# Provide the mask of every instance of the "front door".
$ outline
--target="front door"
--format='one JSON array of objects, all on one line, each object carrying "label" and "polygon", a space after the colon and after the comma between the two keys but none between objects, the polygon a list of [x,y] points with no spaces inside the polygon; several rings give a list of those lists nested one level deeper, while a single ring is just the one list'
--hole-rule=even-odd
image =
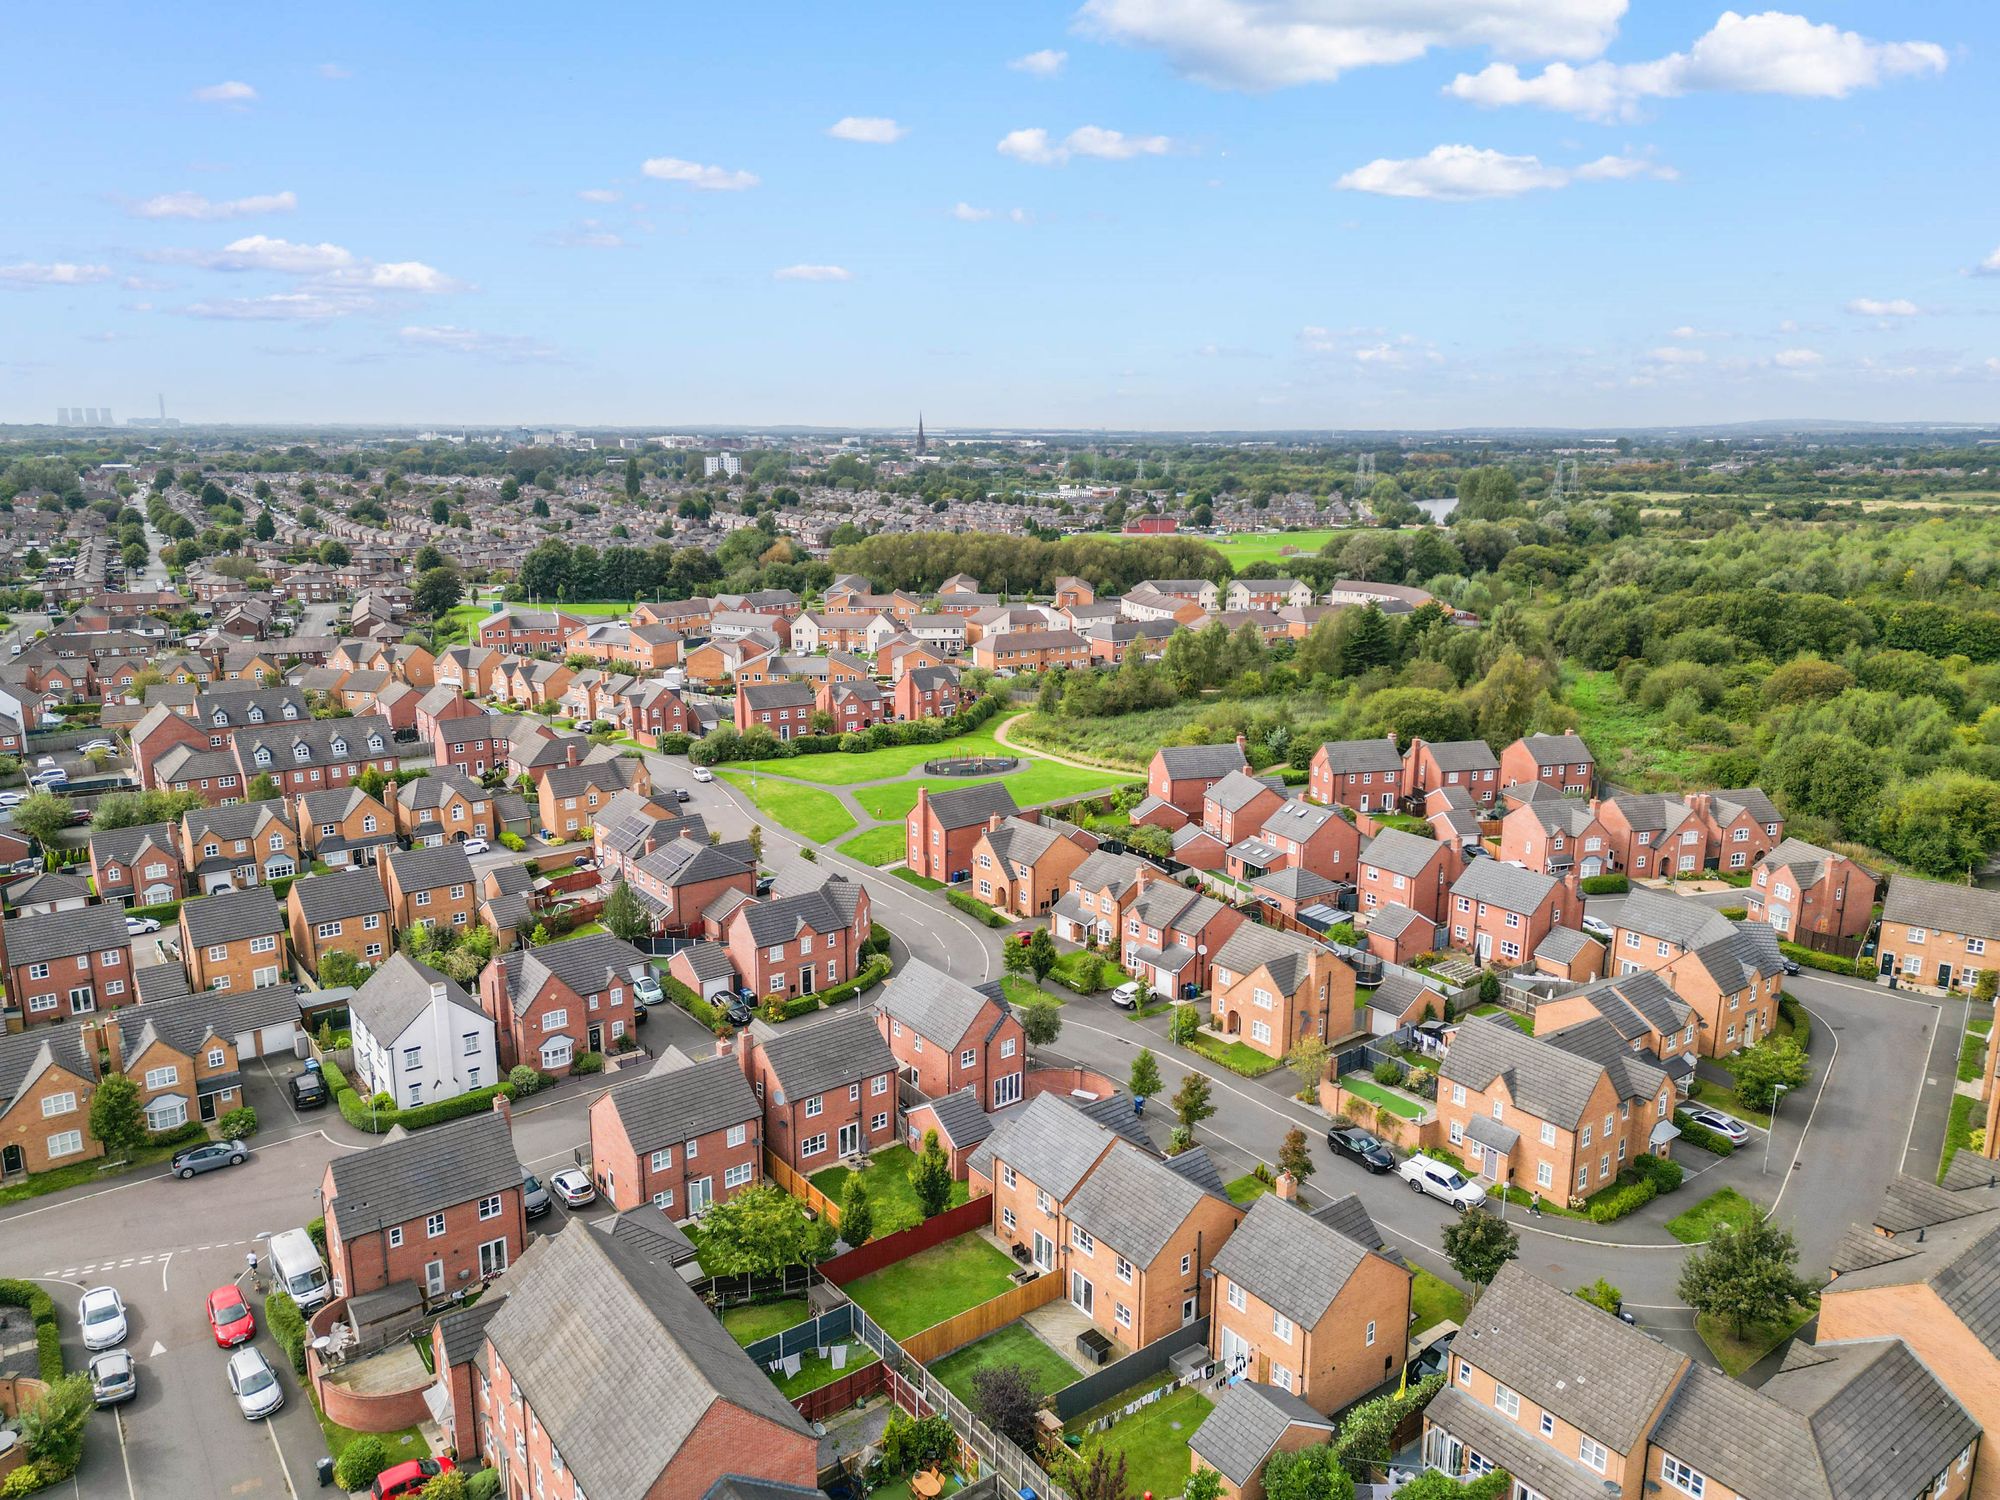
[{"label": "front door", "polygon": [[844,1157],[858,1154],[861,1149],[861,1127],[858,1121],[840,1127],[838,1139],[839,1145],[838,1154]]},{"label": "front door", "polygon": [[0,1148],[0,1176],[12,1176],[25,1172],[25,1158],[22,1148],[17,1144],[9,1143]]},{"label": "front door", "polygon": [[1082,1275],[1080,1271],[1073,1270],[1071,1274],[1071,1283],[1070,1298],[1074,1306],[1087,1315],[1094,1315],[1094,1284]]},{"label": "front door", "polygon": [[211,1094],[204,1094],[199,1096],[198,1109],[199,1118],[203,1121],[213,1121],[216,1117],[215,1095]]},{"label": "front door", "polygon": [[712,1202],[712,1178],[706,1177],[689,1182],[687,1186],[688,1213],[690,1217],[696,1217],[705,1212]]},{"label": "front door", "polygon": [[602,1030],[601,1023],[592,1023],[587,1030],[587,1049],[593,1052],[599,1052],[603,1051]]},{"label": "front door", "polygon": [[1952,979],[1952,966],[1948,963],[1939,963],[1937,970],[1936,982],[1939,988],[1950,990]]}]

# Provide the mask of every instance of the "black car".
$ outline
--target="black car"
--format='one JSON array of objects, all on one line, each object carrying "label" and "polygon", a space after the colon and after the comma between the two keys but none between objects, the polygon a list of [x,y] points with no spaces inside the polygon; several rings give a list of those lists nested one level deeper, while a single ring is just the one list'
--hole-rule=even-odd
[{"label": "black car", "polygon": [[738,994],[729,1000],[725,1013],[728,1020],[733,1024],[739,1026],[748,1026],[755,1018],[755,1008],[753,1002],[747,997]]},{"label": "black car", "polygon": [[293,1075],[286,1081],[292,1104],[296,1109],[305,1110],[320,1108],[328,1102],[329,1092],[321,1073],[315,1070],[308,1070]]},{"label": "black car", "polygon": [[1455,1330],[1443,1334],[1430,1342],[1408,1366],[1408,1375],[1411,1380],[1419,1380],[1444,1373],[1449,1359],[1450,1350],[1455,1338]]},{"label": "black car", "polygon": [[1327,1130],[1327,1143],[1336,1155],[1350,1158],[1373,1174],[1385,1174],[1395,1169],[1395,1159],[1386,1146],[1370,1133],[1357,1127],[1335,1128]]},{"label": "black car", "polygon": [[1781,957],[1780,961],[1782,972],[1787,976],[1798,976],[1802,973],[1801,965],[1796,961],[1788,957]]}]

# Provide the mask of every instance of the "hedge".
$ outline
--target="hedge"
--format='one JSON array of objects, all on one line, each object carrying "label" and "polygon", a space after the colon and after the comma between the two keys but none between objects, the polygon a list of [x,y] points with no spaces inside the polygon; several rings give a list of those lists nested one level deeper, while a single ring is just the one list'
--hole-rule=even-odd
[{"label": "hedge", "polygon": [[306,1351],[311,1333],[302,1312],[290,1294],[281,1290],[268,1294],[265,1300],[266,1323],[274,1339],[286,1353],[296,1374],[302,1377],[306,1374]]},{"label": "hedge", "polygon": [[34,1283],[15,1279],[0,1279],[0,1304],[22,1308],[30,1313],[35,1327],[40,1377],[45,1383],[62,1379],[64,1370],[59,1328],[53,1298]]},{"label": "hedge", "polygon": [[891,962],[885,954],[869,961],[855,977],[846,982],[818,992],[813,996],[803,998],[816,999],[821,1006],[832,1006],[849,1000],[887,977],[891,968]]},{"label": "hedge", "polygon": [[1681,1132],[1682,1138],[1690,1144],[1719,1156],[1728,1156],[1735,1150],[1734,1143],[1727,1138],[1694,1121],[1685,1111],[1675,1111],[1674,1122]]},{"label": "hedge", "polygon": [[129,917],[158,919],[163,924],[176,921],[182,902],[178,900],[153,905],[127,908],[125,915]]},{"label": "hedge", "polygon": [[1719,915],[1730,921],[1744,921],[1747,917],[1747,907],[1736,906],[1718,908]]},{"label": "hedge", "polygon": [[951,905],[981,921],[987,927],[996,929],[1011,925],[1010,920],[963,892],[946,891],[946,899]]},{"label": "hedge", "polygon": [[514,1100],[517,1091],[511,1083],[503,1082],[415,1108],[374,1107],[352,1087],[336,1064],[322,1059],[321,1069],[342,1118],[357,1129],[381,1135],[400,1125],[406,1130],[417,1130],[490,1109],[493,1098],[500,1095]]},{"label": "hedge", "polygon": [[204,1142],[210,1138],[206,1127],[200,1120],[191,1120],[169,1130],[158,1132],[149,1132],[148,1138],[151,1145],[158,1147],[165,1147]]},{"label": "hedge", "polygon": [[1578,886],[1583,895],[1602,895],[1627,894],[1630,889],[1630,881],[1626,875],[1613,873],[1583,878]]},{"label": "hedge", "polygon": [[1778,945],[1782,954],[1803,967],[1836,974],[1872,978],[1875,974],[1874,961],[1870,958],[1848,959],[1780,940]]},{"label": "hedge", "polygon": [[658,975],[663,991],[670,1000],[704,1025],[713,1028],[722,1015],[722,1011],[702,998],[693,990],[666,971],[661,970]]},{"label": "hedge", "polygon": [[1794,1036],[1802,1049],[1809,1052],[1812,1029],[1811,1017],[1793,996],[1781,993],[1778,1007],[1780,1016],[1792,1026]]},{"label": "hedge", "polygon": [[1653,1200],[1657,1195],[1658,1189],[1651,1178],[1642,1177],[1630,1182],[1623,1182],[1599,1191],[1587,1200],[1589,1219],[1595,1223],[1608,1223],[1624,1217]]}]

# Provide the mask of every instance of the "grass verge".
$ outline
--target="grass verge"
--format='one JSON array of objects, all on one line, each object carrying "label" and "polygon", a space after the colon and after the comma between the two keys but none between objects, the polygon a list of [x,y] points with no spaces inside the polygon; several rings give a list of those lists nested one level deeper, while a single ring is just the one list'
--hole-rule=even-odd
[{"label": "grass verge", "polygon": [[1412,1336],[1423,1332],[1441,1322],[1448,1321],[1463,1324],[1466,1310],[1466,1296],[1450,1283],[1419,1267],[1415,1272],[1411,1290]]},{"label": "grass verge", "polygon": [[1772,1323],[1750,1325],[1740,1336],[1728,1320],[1705,1314],[1697,1314],[1696,1329],[1724,1372],[1732,1378],[1739,1377],[1791,1335],[1813,1315],[1817,1308],[1815,1303],[1795,1305],[1791,1315]]},{"label": "grass verge", "polygon": [[906,866],[891,872],[894,877],[925,891],[937,891],[945,888],[944,883],[910,869]]},{"label": "grass verge", "polygon": [[749,772],[723,771],[721,776],[749,796],[758,809],[791,831],[815,842],[828,843],[841,837],[856,828],[855,819],[830,792],[761,774],[753,779]]},{"label": "grass verge", "polygon": [[1699,1244],[1711,1239],[1718,1226],[1726,1225],[1735,1229],[1747,1228],[1761,1216],[1761,1209],[1734,1189],[1725,1187],[1709,1195],[1666,1222],[1668,1231],[1685,1244]]},{"label": "grass verge", "polygon": [[1281,1060],[1267,1056],[1240,1042],[1222,1042],[1198,1034],[1188,1045],[1190,1049],[1241,1076],[1253,1078],[1262,1076],[1283,1065]]},{"label": "grass verge", "polygon": [[893,823],[866,830],[838,845],[840,852],[863,863],[879,867],[885,866],[903,858],[906,852],[905,831],[901,824]]},{"label": "grass verge", "polygon": [[1001,980],[1003,991],[1011,1005],[1019,1005],[1024,1003],[1049,1002],[1059,1006],[1065,1003],[1062,997],[1036,984],[1031,978],[1006,973]]},{"label": "grass verge", "polygon": [[1957,1151],[1969,1145],[1971,1132],[1974,1127],[1974,1111],[1981,1102],[1969,1096],[1956,1095],[1951,1103],[1947,1130],[1937,1176],[1941,1182]]}]

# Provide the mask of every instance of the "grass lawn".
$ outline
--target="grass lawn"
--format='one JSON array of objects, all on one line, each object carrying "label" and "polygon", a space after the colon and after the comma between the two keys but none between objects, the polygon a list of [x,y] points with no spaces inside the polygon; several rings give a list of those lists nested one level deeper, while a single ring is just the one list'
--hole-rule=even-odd
[{"label": "grass lawn", "polygon": [[110,1165],[102,1158],[45,1171],[0,1188],[0,1206],[84,1184],[107,1180],[162,1163],[179,1151],[188,1149],[194,1142],[183,1142],[177,1145],[161,1146],[146,1145],[136,1148],[128,1164]]},{"label": "grass lawn", "polygon": [[1698,1313],[1696,1320],[1696,1329],[1725,1373],[1733,1378],[1741,1375],[1798,1329],[1816,1311],[1816,1298],[1814,1303],[1795,1305],[1790,1316],[1773,1323],[1751,1325],[1740,1339],[1730,1321]]},{"label": "grass lawn", "polygon": [[773,1302],[737,1306],[724,1309],[721,1320],[725,1328],[739,1345],[746,1346],[807,1321],[811,1315],[804,1298],[789,1298]]},{"label": "grass lawn", "polygon": [[1130,1494],[1178,1495],[1185,1487],[1190,1472],[1188,1441],[1212,1409],[1212,1401],[1197,1391],[1185,1388],[1130,1416],[1102,1433],[1086,1437],[1080,1450],[1085,1462],[1099,1446],[1114,1454],[1123,1450],[1127,1467],[1126,1491]]},{"label": "grass lawn", "polygon": [[1244,1175],[1226,1183],[1226,1191],[1231,1201],[1240,1206],[1247,1207],[1260,1197],[1272,1191],[1271,1186],[1253,1173]]},{"label": "grass lawn", "polygon": [[1239,572],[1247,564],[1258,562],[1280,563],[1291,558],[1314,558],[1330,540],[1349,534],[1338,530],[1311,530],[1264,533],[1235,533],[1219,537],[1197,538],[1221,552]]},{"label": "grass lawn", "polygon": [[1240,1042],[1222,1042],[1198,1035],[1189,1045],[1190,1049],[1242,1076],[1258,1077],[1268,1073],[1282,1065],[1279,1059],[1272,1058]]},{"label": "grass lawn", "polygon": [[885,821],[904,819],[915,806],[920,788],[928,788],[933,794],[945,790],[994,785],[993,778],[970,780],[947,777],[931,777],[919,780],[905,781],[857,788],[854,794],[856,802],[874,816]]},{"label": "grass lawn", "polygon": [[[855,754],[836,752],[765,763],[782,775],[822,785],[851,785],[901,776],[933,759],[1012,755],[1016,753],[999,746],[989,725],[970,734],[926,745],[891,746]],[[951,778],[951,784],[962,784]]]},{"label": "grass lawn", "polygon": [[1341,1089],[1403,1118],[1420,1119],[1423,1113],[1422,1105],[1413,1098],[1382,1088],[1371,1081],[1356,1074],[1342,1077],[1339,1081]]},{"label": "grass lawn", "polygon": [[902,880],[924,891],[937,891],[945,888],[944,883],[903,866],[893,871],[894,877]]},{"label": "grass lawn", "polygon": [[1002,976],[1001,983],[1008,1002],[1015,1005],[1045,1001],[1061,1006],[1064,1002],[1062,997],[1036,984],[1030,977],[1008,974]]},{"label": "grass lawn", "polygon": [[1054,976],[1068,983],[1072,989],[1077,988],[1077,972],[1086,959],[1094,956],[1100,960],[1100,989],[1114,989],[1130,981],[1133,977],[1106,953],[1091,954],[1085,950],[1060,954],[1053,972]]},{"label": "grass lawn", "polygon": [[1946,1135],[1937,1176],[1942,1180],[1958,1150],[1969,1145],[1970,1134],[1974,1126],[1974,1112],[1982,1102],[1969,1096],[1957,1095],[1952,1099]]},{"label": "grass lawn", "polygon": [[1957,1075],[1960,1081],[1968,1082],[1977,1080],[1983,1075],[1983,1062],[1987,1036],[1991,1026],[1991,1021],[1974,1020],[1968,1023],[1967,1032],[1961,1046]]},{"label": "grass lawn", "polygon": [[390,1464],[400,1463],[412,1458],[428,1457],[431,1451],[417,1426],[383,1434],[363,1434],[330,1421],[321,1410],[309,1387],[307,1394],[327,1444],[329,1454],[337,1460],[348,1445],[357,1438],[365,1435],[378,1436],[388,1450]]},{"label": "grass lawn", "polygon": [[1466,1311],[1466,1296],[1449,1283],[1419,1267],[1415,1272],[1411,1293],[1411,1310],[1413,1317],[1410,1332],[1413,1337],[1445,1320],[1462,1324]]},{"label": "grass lawn", "polygon": [[1726,1225],[1738,1229],[1748,1227],[1761,1216],[1761,1208],[1733,1189],[1725,1187],[1716,1191],[1668,1221],[1667,1230],[1684,1243],[1695,1244],[1709,1240],[1719,1226]]},{"label": "grass lawn", "polygon": [[[1104,769],[1081,769],[1026,757],[1025,767],[1002,778],[971,780],[949,777],[930,777],[857,789],[856,801],[874,815],[885,820],[905,818],[916,803],[919,787],[927,787],[934,796],[940,791],[1003,783],[1019,806],[1025,807],[1075,797],[1089,792],[1105,790],[1129,779],[1123,772]],[[936,753],[957,741],[926,748]]]},{"label": "grass lawn", "polygon": [[1475,1007],[1469,1014],[1476,1016],[1499,1016],[1512,1022],[1527,1035],[1533,1036],[1533,1022],[1532,1018],[1521,1015],[1497,1004],[1486,1004]]},{"label": "grass lawn", "polygon": [[930,1366],[931,1372],[955,1395],[968,1404],[972,1401],[974,1376],[982,1369],[1013,1366],[1022,1370],[1038,1396],[1046,1396],[1075,1382],[1081,1377],[1075,1366],[1041,1339],[1027,1324],[1017,1322],[954,1352]]},{"label": "grass lawn", "polygon": [[845,841],[838,846],[840,851],[861,862],[880,867],[902,860],[906,852],[905,830],[900,823],[889,823],[879,827],[869,829]]},{"label": "grass lawn", "polygon": [[[899,1144],[871,1154],[871,1165],[863,1175],[873,1212],[872,1239],[921,1223],[924,1217],[908,1175],[917,1157],[906,1145]],[[843,1166],[833,1166],[811,1175],[811,1184],[836,1204],[841,1203],[850,1170]],[[951,1207],[967,1202],[970,1190],[964,1181],[953,1183]]]},{"label": "grass lawn", "polygon": [[904,1339],[1011,1289],[1014,1261],[975,1234],[970,1232],[857,1280],[846,1289],[852,1300],[864,1309],[891,1338]]},{"label": "grass lawn", "polygon": [[603,933],[609,931],[601,921],[591,921],[575,928],[565,935],[565,940]]},{"label": "grass lawn", "polygon": [[803,1354],[797,1375],[781,1378],[774,1372],[767,1372],[787,1399],[793,1399],[831,1383],[854,1371],[877,1362],[878,1358],[864,1343],[852,1342],[847,1345],[848,1351],[845,1368],[836,1369],[829,1360],[822,1359],[815,1353]]},{"label": "grass lawn", "polygon": [[[916,1500],[907,1478],[890,1482],[869,1492],[872,1500]],[[945,1475],[940,1495],[949,1496],[958,1492],[963,1487],[956,1475]]]},{"label": "grass lawn", "polygon": [[831,793],[762,775],[753,780],[749,772],[733,771],[721,772],[723,777],[748,795],[758,808],[785,827],[815,842],[828,843],[855,829],[855,819]]}]

